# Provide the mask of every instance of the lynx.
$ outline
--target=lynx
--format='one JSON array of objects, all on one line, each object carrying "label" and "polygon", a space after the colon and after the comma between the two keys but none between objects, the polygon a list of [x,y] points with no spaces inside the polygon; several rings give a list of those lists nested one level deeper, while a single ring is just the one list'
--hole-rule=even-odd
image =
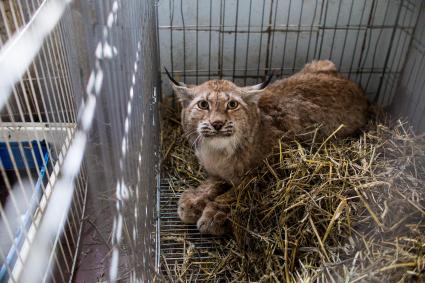
[{"label": "lynx", "polygon": [[[212,80],[196,86],[190,86],[177,82],[167,73],[182,106],[182,125],[200,163],[208,174],[208,179],[197,188],[187,190],[182,194],[178,204],[178,215],[184,223],[196,223],[200,232],[218,235],[225,233],[230,229],[228,222],[229,207],[218,200],[226,189],[226,184],[237,185],[241,177],[249,170],[257,165],[270,153],[281,137],[303,139],[302,134],[309,128],[319,126],[316,137],[324,138],[333,133],[338,137],[345,137],[353,134],[361,128],[366,122],[368,103],[363,91],[358,85],[342,76],[331,61],[322,60],[309,63],[299,72],[288,78],[279,80],[269,85],[270,80],[254,86],[239,87],[230,81],[222,80]],[[338,131],[334,131],[342,125],[344,126]]]}]

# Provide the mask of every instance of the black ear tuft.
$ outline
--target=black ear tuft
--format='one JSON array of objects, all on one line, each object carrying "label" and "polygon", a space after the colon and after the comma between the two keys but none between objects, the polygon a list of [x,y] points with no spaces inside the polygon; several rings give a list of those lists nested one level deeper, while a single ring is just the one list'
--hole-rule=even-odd
[{"label": "black ear tuft", "polygon": [[172,83],[178,86],[182,86],[182,84],[176,81],[170,74],[166,67],[164,65],[164,69],[168,77]]},{"label": "black ear tuft", "polygon": [[260,85],[258,89],[259,90],[261,90],[268,86],[271,81],[273,77],[273,74],[272,74],[270,75],[269,75],[267,79],[262,83]]}]

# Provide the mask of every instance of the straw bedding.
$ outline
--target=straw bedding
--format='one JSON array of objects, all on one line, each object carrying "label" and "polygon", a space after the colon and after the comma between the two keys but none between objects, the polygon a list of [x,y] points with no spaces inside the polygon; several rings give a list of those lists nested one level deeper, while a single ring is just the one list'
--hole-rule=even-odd
[{"label": "straw bedding", "polygon": [[[215,261],[208,272],[200,270],[212,281],[231,282],[404,282],[425,281],[425,136],[415,136],[406,123],[398,121],[390,126],[390,122],[370,122],[365,131],[358,137],[338,141],[330,137],[324,141],[301,144],[296,141],[277,141],[275,150],[259,167],[247,173],[240,185],[227,192],[238,200],[232,205],[231,219],[234,229],[232,237],[217,240],[217,251],[211,255]],[[196,186],[205,178],[205,174],[199,166],[191,148],[185,141],[177,113],[164,106],[162,113],[162,144],[163,166],[172,187],[177,192]],[[188,253],[184,263],[189,264],[194,253]],[[187,267],[177,276],[182,278],[182,273],[192,272]]]}]

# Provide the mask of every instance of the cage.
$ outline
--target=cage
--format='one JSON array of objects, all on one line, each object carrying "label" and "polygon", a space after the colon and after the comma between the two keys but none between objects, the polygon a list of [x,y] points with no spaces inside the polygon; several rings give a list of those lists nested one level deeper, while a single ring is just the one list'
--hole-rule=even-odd
[{"label": "cage", "polygon": [[[173,191],[166,172],[161,172],[160,151],[159,102],[171,100],[175,108],[177,103],[161,67],[166,66],[177,80],[195,84],[217,78],[230,80],[241,86],[258,82],[271,73],[276,77],[289,77],[313,59],[331,59],[344,75],[360,84],[371,101],[383,107],[395,117],[407,117],[417,134],[425,131],[424,61],[425,43],[425,4],[419,0],[174,0],[138,1],[134,0],[2,0],[0,4],[0,180],[0,282],[88,282],[107,281],[139,282],[166,281],[185,282],[212,281],[204,275],[214,271],[211,254],[216,248],[216,238],[200,234],[194,226],[181,223],[176,211],[179,194]],[[172,273],[186,265],[185,254],[195,251],[193,261],[184,274]],[[199,270],[205,270],[202,276],[196,275]]]},{"label": "cage", "polygon": [[[101,256],[106,258],[104,274],[113,281],[132,269],[131,277],[143,280],[154,276],[154,220],[155,202],[147,201],[154,198],[157,167],[157,138],[156,95],[158,87],[155,6],[149,1],[116,1],[8,0],[0,2],[0,16],[1,130],[1,229],[0,282],[68,282],[86,280],[83,260],[87,245],[94,247],[89,229],[95,227],[108,250]],[[123,225],[133,233],[129,245],[147,247],[139,252],[135,249],[129,253],[121,250]],[[127,269],[117,274],[119,256],[126,259]],[[113,240],[105,235],[113,230]],[[97,228],[101,219],[104,230]],[[76,261],[79,252],[83,261]],[[91,193],[90,186],[97,189]],[[96,270],[88,272],[98,275]],[[127,213],[130,218],[122,218]],[[77,267],[81,272],[76,275]]]},{"label": "cage", "polygon": [[[328,59],[334,62],[341,73],[360,84],[365,91],[370,101],[384,108],[395,117],[408,117],[418,134],[423,132],[424,100],[421,90],[423,86],[423,70],[424,6],[422,1],[341,1],[324,0],[312,1],[266,0],[177,1],[159,1],[158,12],[159,45],[161,52],[161,63],[169,69],[176,80],[191,84],[198,84],[210,79],[220,78],[230,80],[241,86],[259,83],[272,73],[278,78],[290,77],[312,59]],[[171,184],[177,181],[164,178],[162,182],[160,200],[161,241],[160,245],[161,271],[168,280],[191,282],[221,280],[212,275],[220,264],[213,255],[219,253],[214,238],[208,238],[197,232],[196,224],[188,227],[180,222],[176,209],[179,195]],[[170,96],[176,104],[168,80],[163,80],[163,94]],[[267,282],[278,282],[278,279],[263,279]],[[243,281],[250,278],[238,278]],[[188,258],[193,258],[189,265]],[[250,265],[248,258],[245,264]],[[333,280],[329,277],[325,282]]]}]

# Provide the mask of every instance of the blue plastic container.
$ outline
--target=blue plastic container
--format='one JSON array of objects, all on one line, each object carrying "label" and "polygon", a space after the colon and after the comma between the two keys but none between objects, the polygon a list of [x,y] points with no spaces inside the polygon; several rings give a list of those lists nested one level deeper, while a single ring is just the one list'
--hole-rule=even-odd
[{"label": "blue plastic container", "polygon": [[[28,142],[27,141],[21,142],[0,142],[0,159],[2,163],[5,170],[14,170],[12,159],[12,157],[9,153],[7,146],[9,143],[13,157],[15,160],[18,171],[27,168],[31,170],[36,169],[36,165],[37,163],[39,168],[43,168],[43,157],[47,152],[47,148],[45,142],[40,142],[41,148],[39,148],[38,141],[34,141]],[[22,145],[22,151],[21,153],[20,145]],[[33,153],[35,157],[34,161]]]},{"label": "blue plastic container", "polygon": [[[0,158],[2,166],[6,171],[15,171],[12,160],[14,159],[17,170],[23,170],[28,167],[30,171],[37,172],[37,164],[40,171],[30,202],[30,204],[23,218],[22,224],[15,232],[15,237],[14,242],[9,251],[0,269],[0,283],[7,282],[9,277],[7,265],[12,270],[17,258],[17,256],[21,248],[25,238],[25,234],[28,230],[32,223],[32,218],[38,206],[43,193],[42,189],[43,183],[45,184],[47,179],[46,176],[47,169],[44,165],[49,163],[49,156],[46,143],[43,141],[39,142],[34,140],[35,141],[13,142],[9,142],[11,149],[12,157],[9,153],[6,142],[0,142]],[[22,149],[20,149],[20,144],[22,145]]]}]

